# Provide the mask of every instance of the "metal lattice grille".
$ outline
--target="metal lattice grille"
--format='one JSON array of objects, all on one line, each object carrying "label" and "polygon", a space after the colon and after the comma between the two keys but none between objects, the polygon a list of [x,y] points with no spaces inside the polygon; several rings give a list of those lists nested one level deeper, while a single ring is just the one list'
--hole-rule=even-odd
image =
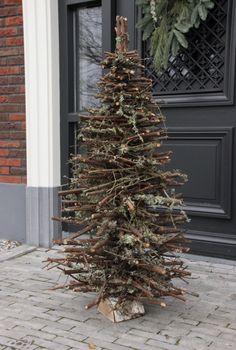
[{"label": "metal lattice grille", "polygon": [[189,35],[189,45],[188,49],[184,49],[175,57],[170,57],[167,70],[157,73],[153,69],[149,53],[148,43],[144,44],[143,53],[143,57],[146,58],[146,75],[152,78],[153,82],[153,92],[160,95],[197,93],[204,92],[219,92],[223,91],[224,81],[226,43],[227,16],[228,0],[216,0],[214,9],[209,11],[207,20],[201,24],[198,30],[193,29]]}]

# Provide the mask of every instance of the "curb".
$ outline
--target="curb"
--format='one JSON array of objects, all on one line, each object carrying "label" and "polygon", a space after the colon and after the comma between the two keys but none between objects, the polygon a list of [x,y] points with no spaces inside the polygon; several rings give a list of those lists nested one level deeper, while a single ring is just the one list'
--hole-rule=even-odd
[{"label": "curb", "polygon": [[14,248],[0,254],[0,263],[2,262],[16,258],[34,251],[38,248],[37,247],[31,246],[29,246],[24,244],[22,245]]}]

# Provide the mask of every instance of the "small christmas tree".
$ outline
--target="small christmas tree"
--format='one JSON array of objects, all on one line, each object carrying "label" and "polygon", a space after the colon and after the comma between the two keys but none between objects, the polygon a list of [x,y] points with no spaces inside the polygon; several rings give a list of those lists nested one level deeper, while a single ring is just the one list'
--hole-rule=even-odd
[{"label": "small christmas tree", "polygon": [[[165,303],[159,299],[167,295],[184,301],[184,290],[173,285],[172,280],[176,278],[184,279],[189,273],[181,260],[173,253],[187,251],[181,225],[188,220],[182,208],[182,200],[180,195],[175,194],[174,188],[185,183],[187,177],[179,171],[164,171],[163,165],[169,163],[171,152],[160,152],[161,142],[167,138],[163,116],[152,98],[152,81],[141,74],[144,68],[136,51],[128,51],[127,19],[122,17],[117,17],[117,44],[115,53],[107,53],[102,65],[108,72],[103,76],[98,84],[100,91],[98,95],[102,107],[90,109],[88,114],[81,115],[81,131],[79,137],[81,144],[80,153],[73,157],[73,176],[71,180],[70,189],[60,192],[63,205],[63,216],[57,220],[78,225],[78,231],[56,243],[64,245],[65,257],[58,259],[49,257],[48,261],[63,270],[65,274],[73,278],[69,284],[61,286],[80,292],[97,292],[97,298],[85,307],[88,308],[110,298],[115,298],[117,308],[128,302],[147,300],[165,307]],[[84,234],[89,235],[83,239],[78,238]]]}]

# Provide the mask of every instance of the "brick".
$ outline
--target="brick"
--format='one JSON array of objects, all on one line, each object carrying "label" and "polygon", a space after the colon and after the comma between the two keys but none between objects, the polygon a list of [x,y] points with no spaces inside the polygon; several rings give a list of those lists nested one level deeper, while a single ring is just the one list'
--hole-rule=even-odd
[{"label": "brick", "polygon": [[19,140],[21,149],[26,149],[26,140]]},{"label": "brick", "polygon": [[3,148],[19,148],[21,145],[22,144],[18,141],[6,140],[2,141],[4,140],[1,140],[1,136],[0,138],[0,147]]},{"label": "brick", "polygon": [[15,75],[20,74],[20,67],[16,66],[12,67],[0,67],[0,75]]},{"label": "brick", "polygon": [[7,102],[12,103],[24,103],[25,101],[25,96],[23,95],[17,94],[19,95],[12,95],[8,97],[7,98]]},{"label": "brick", "polygon": [[3,59],[1,56],[0,61],[0,66],[2,66],[7,65],[7,58],[4,57]]},{"label": "brick", "polygon": [[0,116],[0,122],[4,121],[8,121],[9,119],[9,114],[7,113],[3,114],[5,113],[1,113]]},{"label": "brick", "polygon": [[4,103],[9,102],[9,97],[7,96],[0,96],[0,103]]},{"label": "brick", "polygon": [[9,175],[9,170],[10,172],[9,167],[0,167],[0,174],[3,175]]},{"label": "brick", "polygon": [[[10,132],[6,131],[4,131],[0,130],[0,139],[9,139],[10,137]],[[1,111],[1,107],[0,109]]]},{"label": "brick", "polygon": [[0,85],[8,85],[8,77],[0,76]]},{"label": "brick", "polygon": [[0,176],[0,183],[13,183],[18,184],[22,183],[22,180],[20,176]]},{"label": "brick", "polygon": [[7,5],[22,5],[22,0],[4,0],[4,4]]},{"label": "brick", "polygon": [[0,51],[0,57],[5,57],[16,56],[20,54],[19,49],[21,48],[17,47],[12,48],[8,47],[10,48],[1,48]]},{"label": "brick", "polygon": [[13,132],[12,132],[10,136],[13,141],[13,139],[22,140],[20,139],[24,140],[26,138],[26,134],[25,131],[15,131]]},{"label": "brick", "polygon": [[[15,36],[17,33],[17,29],[15,28],[0,28],[0,37],[4,37]],[[8,54],[5,55],[8,56]]]},{"label": "brick", "polygon": [[5,19],[4,18],[0,18],[0,27],[5,27]]},{"label": "brick", "polygon": [[6,45],[6,38],[0,38],[0,45],[1,47],[5,47]]},{"label": "brick", "polygon": [[20,166],[21,164],[21,160],[19,159],[4,159],[0,158],[0,167],[1,165],[6,166]]},{"label": "brick", "polygon": [[0,123],[0,130],[3,131],[3,130],[10,131],[15,131],[25,129],[22,127],[22,123],[18,122],[14,122],[7,120],[9,121],[1,122]]},{"label": "brick", "polygon": [[24,63],[24,58],[21,54],[21,56],[14,56],[6,59],[6,65],[23,65]]},{"label": "brick", "polygon": [[18,92],[20,92],[20,87],[18,86],[0,86],[0,94],[14,94]]},{"label": "brick", "polygon": [[26,168],[11,167],[10,170],[10,174],[15,175],[22,175],[26,174]]},{"label": "brick", "polygon": [[25,85],[21,85],[19,88],[19,92],[21,93],[25,93]]},{"label": "brick", "polygon": [[23,23],[23,17],[21,16],[15,16],[13,17],[7,17],[5,21],[6,26],[11,26],[22,25]]},{"label": "brick", "polygon": [[9,116],[9,120],[12,121],[25,121],[25,114],[10,114]]},{"label": "brick", "polygon": [[[23,10],[22,6],[18,6],[18,14],[21,15],[23,14]],[[21,0],[21,1],[22,1],[23,0]]]},{"label": "brick", "polygon": [[9,150],[1,149],[0,150],[0,157],[5,157],[9,155]]},{"label": "brick", "polygon": [[2,112],[7,113],[5,112],[11,113],[24,112],[25,110],[24,105],[22,104],[20,109],[19,105],[15,104],[0,104],[0,112]]},{"label": "brick", "polygon": [[26,122],[21,122],[20,125],[20,129],[25,131],[26,133]]},{"label": "brick", "polygon": [[17,35],[22,36],[24,35],[23,26],[18,26],[17,29]]},{"label": "brick", "polygon": [[25,80],[24,82],[24,77],[22,76],[10,76],[12,77],[8,77],[8,83],[11,84],[15,84],[13,85],[18,84],[24,84]]},{"label": "brick", "polygon": [[2,8],[0,8],[0,17],[13,16],[18,14],[18,7],[11,7],[13,6],[9,7],[5,6]]},{"label": "brick", "polygon": [[12,38],[7,38],[6,41],[6,46],[22,46],[24,41],[23,38],[24,37],[16,37]]}]

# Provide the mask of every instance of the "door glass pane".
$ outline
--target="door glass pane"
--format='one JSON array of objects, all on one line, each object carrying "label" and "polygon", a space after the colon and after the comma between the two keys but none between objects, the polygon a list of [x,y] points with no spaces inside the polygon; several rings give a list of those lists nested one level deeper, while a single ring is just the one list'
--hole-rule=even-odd
[{"label": "door glass pane", "polygon": [[97,90],[96,84],[101,76],[102,72],[100,64],[102,57],[102,15],[101,6],[95,6],[97,7],[79,8],[77,10],[77,48],[76,52],[77,72],[77,102],[77,111],[82,110],[87,107],[96,106],[100,103],[95,97]]}]

